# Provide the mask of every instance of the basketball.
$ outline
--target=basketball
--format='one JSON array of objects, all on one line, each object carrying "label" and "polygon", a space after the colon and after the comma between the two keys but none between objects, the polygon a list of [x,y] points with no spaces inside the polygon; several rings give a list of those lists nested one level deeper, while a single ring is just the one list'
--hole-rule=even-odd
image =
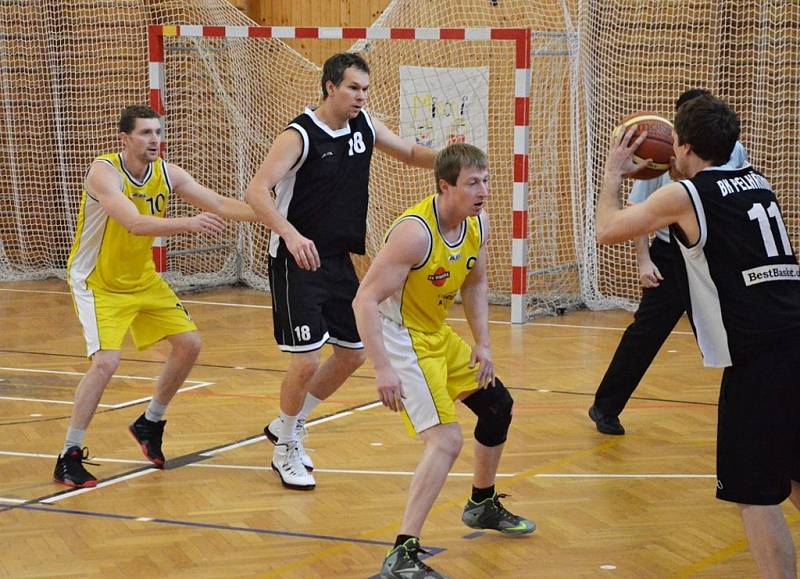
[{"label": "basketball", "polygon": [[[673,126],[671,122],[663,117],[651,112],[642,111],[626,116],[615,129],[613,134],[615,140],[619,140],[628,128],[635,125],[637,130],[632,139],[636,139],[643,130],[647,130],[647,136],[634,153],[633,161],[642,168],[625,176],[643,180],[655,178],[670,169],[670,158],[674,156],[672,132]],[[652,159],[652,161],[644,165],[646,159]]]}]

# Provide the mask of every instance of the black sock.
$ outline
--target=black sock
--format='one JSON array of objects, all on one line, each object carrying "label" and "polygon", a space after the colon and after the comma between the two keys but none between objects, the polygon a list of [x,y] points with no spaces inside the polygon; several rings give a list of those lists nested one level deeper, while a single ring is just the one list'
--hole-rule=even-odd
[{"label": "black sock", "polygon": [[485,500],[494,496],[495,492],[495,486],[491,485],[490,487],[484,488],[478,488],[473,486],[472,491],[472,495],[471,500],[475,503],[479,503]]},{"label": "black sock", "polygon": [[395,547],[399,546],[403,544],[408,540],[416,537],[409,535],[405,535],[401,534],[396,537]]}]

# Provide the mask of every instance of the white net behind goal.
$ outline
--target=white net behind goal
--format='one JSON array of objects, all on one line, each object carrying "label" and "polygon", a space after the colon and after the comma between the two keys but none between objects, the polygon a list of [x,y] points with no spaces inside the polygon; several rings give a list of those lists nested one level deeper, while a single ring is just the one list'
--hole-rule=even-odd
[{"label": "white net behind goal", "polygon": [[639,110],[652,110],[672,118],[676,97],[689,88],[705,88],[728,101],[740,116],[742,131],[741,139],[753,164],[768,176],[779,199],[792,240],[798,240],[800,203],[794,189],[798,174],[800,107],[800,46],[796,40],[800,20],[800,4],[794,1],[736,0],[653,1],[649,0],[607,0],[580,3],[583,108],[586,143],[578,153],[576,168],[584,170],[588,186],[584,211],[585,253],[580,257],[583,267],[582,297],[590,308],[636,305],[640,292],[632,244],[599,247],[594,244],[594,202],[601,183],[603,163],[613,125],[627,113]]},{"label": "white net behind goal", "polygon": [[[147,53],[145,24],[249,24],[238,11],[222,2],[166,2],[158,3],[107,1],[97,10],[64,1],[48,0],[42,3],[20,1],[1,17],[9,50],[4,71],[25,68],[24,83],[6,81],[4,90],[16,109],[7,115],[8,133],[24,133],[30,142],[15,141],[12,158],[0,168],[0,176],[18,198],[3,207],[4,244],[0,256],[0,270],[6,280],[62,274],[73,232],[82,176],[92,158],[99,152],[116,149],[115,121],[124,104],[147,101]],[[308,104],[319,101],[319,69],[277,39],[201,39],[169,38],[165,44],[166,158],[185,167],[201,182],[226,195],[240,197],[275,136]],[[569,59],[560,2],[536,16],[541,33],[534,42],[531,137],[538,154],[531,158],[530,288],[538,309],[579,303],[577,267],[571,230],[572,214],[566,159],[569,155]],[[442,70],[468,67],[485,70],[488,98],[479,105],[488,125],[484,140],[492,161],[493,219],[490,278],[493,301],[506,302],[510,295],[514,118],[514,45],[508,42],[394,41],[375,40],[353,47],[363,51],[373,70],[369,110],[395,131],[399,131],[399,74],[404,65]],[[222,238],[185,235],[168,239],[168,279],[178,288],[244,281],[254,287],[266,288],[267,231],[259,225],[230,225]],[[368,253],[375,255],[387,226],[403,209],[434,189],[431,175],[377,154],[374,160],[369,219]],[[430,7],[423,3],[398,2],[388,8],[380,24],[387,27],[442,26],[517,26],[528,17],[526,2],[510,2],[497,7],[473,0],[458,6]],[[169,215],[184,215],[195,210],[174,199]],[[451,138],[459,139],[456,114],[450,110]],[[38,108],[28,117],[23,116],[32,93]],[[59,27],[45,40],[40,22]],[[32,38],[41,44],[32,53],[24,43]],[[362,274],[368,263],[368,257],[357,262]]]},{"label": "white net behind goal", "polygon": [[201,7],[191,7],[197,3],[181,1],[103,0],[82,3],[65,0],[4,0],[0,9],[0,90],[3,98],[2,125],[0,132],[0,280],[33,279],[63,275],[73,237],[83,176],[95,155],[119,149],[116,124],[121,110],[125,105],[148,102],[147,24],[198,21],[246,24],[250,21],[226,2],[204,2]]},{"label": "white net behind goal", "polygon": [[[530,316],[584,304],[594,308],[634,306],[640,293],[632,244],[598,248],[594,240],[593,213],[608,137],[616,121],[633,110],[649,109],[671,117],[673,101],[682,90],[696,86],[708,88],[730,101],[742,118],[743,141],[754,163],[769,176],[781,200],[789,232],[795,239],[800,225],[797,198],[789,188],[795,179],[800,52],[795,36],[800,22],[797,2],[774,0],[585,0],[464,0],[460,2],[393,1],[374,25],[385,27],[524,27],[532,30],[526,307]],[[0,86],[4,101],[0,150],[0,280],[61,276],[73,235],[82,177],[94,155],[117,148],[116,120],[123,105],[148,102],[147,24],[253,25],[224,0],[190,1],[101,0],[89,3],[64,0],[12,0],[0,9]],[[278,39],[170,39],[165,43],[166,156],[222,194],[240,197],[274,138],[305,105],[318,101],[319,68]],[[493,302],[508,302],[511,282],[514,56],[510,42],[368,41],[352,46],[363,52],[373,70],[369,110],[396,132],[400,125],[401,67],[424,67],[442,71],[466,68],[486,70],[487,99],[482,106],[488,128],[486,143],[492,165],[490,284]],[[241,282],[266,289],[267,230],[259,225],[230,225],[222,237],[177,236],[168,240],[169,280],[180,288]],[[370,192],[368,254],[374,254],[389,223],[401,210],[432,190],[432,176],[375,153]],[[173,199],[171,216],[191,213],[195,210]],[[369,258],[357,260],[362,274]]]}]

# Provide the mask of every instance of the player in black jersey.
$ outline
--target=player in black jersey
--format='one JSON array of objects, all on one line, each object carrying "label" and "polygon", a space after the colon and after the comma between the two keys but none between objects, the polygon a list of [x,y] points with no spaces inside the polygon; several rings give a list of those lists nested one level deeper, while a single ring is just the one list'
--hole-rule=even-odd
[{"label": "player in black jersey", "polygon": [[[609,365],[597,389],[589,414],[599,432],[611,435],[623,435],[625,430],[619,418],[656,355],[685,311],[689,296],[684,296],[686,271],[680,252],[670,240],[668,227],[657,231],[651,245],[648,234],[634,240],[637,262],[642,289],[641,299],[632,323],[625,330]],[[681,179],[673,170],[651,180],[636,180],[628,197],[628,203],[641,203],[657,190],[670,182]],[[747,164],[747,154],[741,143],[737,141],[732,154],[725,167],[739,168]],[[675,102],[675,110],[690,99],[711,93],[704,89],[689,89],[681,94]]]},{"label": "player in black jersey", "polygon": [[634,170],[632,155],[646,135],[633,139],[633,129],[611,146],[597,208],[597,235],[599,243],[618,243],[668,225],[685,261],[695,332],[706,366],[724,367],[718,410],[717,466],[717,498],[739,504],[751,551],[762,574],[771,577],[796,577],[796,553],[780,504],[788,497],[800,509],[800,388],[796,377],[800,374],[800,342],[795,338],[800,328],[800,270],[776,198],[767,179],[748,164],[738,170],[721,167],[729,157],[740,132],[737,115],[721,100],[705,95],[682,105],[677,112],[674,131],[675,167],[689,179],[663,186],[643,203],[622,209],[620,191],[623,175]]},{"label": "player in black jersey", "polygon": [[[358,54],[345,53],[333,55],[324,63],[321,81],[323,100],[317,108],[307,108],[275,139],[266,158],[249,185],[245,197],[258,216],[271,229],[269,268],[275,338],[281,350],[294,353],[281,386],[281,415],[265,427],[265,435],[276,444],[272,465],[285,487],[306,490],[314,488],[313,463],[303,447],[301,438],[306,417],[321,401],[330,396],[365,360],[351,305],[359,284],[348,253],[364,254],[369,173],[372,152],[374,147],[408,164],[432,169],[436,151],[403,140],[365,110],[369,85],[369,66]],[[330,342],[334,353],[320,365],[320,348]],[[274,188],[275,200],[269,194]]]}]

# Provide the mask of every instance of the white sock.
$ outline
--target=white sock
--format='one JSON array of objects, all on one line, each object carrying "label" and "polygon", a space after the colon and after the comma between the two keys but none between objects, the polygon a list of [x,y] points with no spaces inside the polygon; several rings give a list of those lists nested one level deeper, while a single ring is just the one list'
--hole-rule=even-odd
[{"label": "white sock", "polygon": [[146,420],[153,422],[159,422],[163,419],[168,405],[164,405],[157,402],[154,397],[150,402],[150,403],[144,414]]},{"label": "white sock", "polygon": [[308,391],[305,397],[303,406],[298,416],[298,420],[301,424],[305,423],[308,416],[323,400],[319,399],[309,392]]},{"label": "white sock", "polygon": [[68,430],[66,435],[65,444],[61,454],[65,456],[69,448],[76,446],[80,448],[82,447],[86,432],[85,430],[76,429],[70,426]]},{"label": "white sock", "polygon": [[297,415],[289,416],[281,411],[280,418],[279,435],[277,444],[284,444],[289,442],[296,441],[296,431],[295,433],[298,417]]}]

